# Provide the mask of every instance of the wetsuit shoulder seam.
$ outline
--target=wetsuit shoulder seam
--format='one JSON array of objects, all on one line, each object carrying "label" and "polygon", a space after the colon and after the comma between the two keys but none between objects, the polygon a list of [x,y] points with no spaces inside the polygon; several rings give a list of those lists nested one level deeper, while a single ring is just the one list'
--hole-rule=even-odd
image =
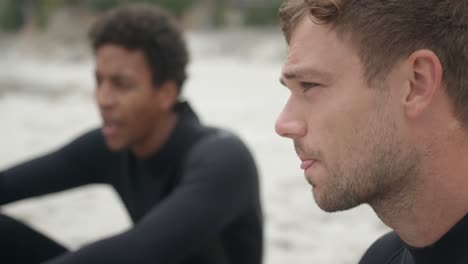
[{"label": "wetsuit shoulder seam", "polygon": [[392,260],[393,261],[405,248],[406,247],[402,246],[397,250],[396,251],[393,255],[392,253],[392,256],[383,264],[390,264]]}]

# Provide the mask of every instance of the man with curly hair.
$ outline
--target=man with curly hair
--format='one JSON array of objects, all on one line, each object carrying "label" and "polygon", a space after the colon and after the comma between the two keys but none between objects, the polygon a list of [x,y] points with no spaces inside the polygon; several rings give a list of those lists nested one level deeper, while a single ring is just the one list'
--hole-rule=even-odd
[{"label": "man with curly hair", "polygon": [[318,206],[328,212],[346,210],[362,204],[369,204],[383,222],[394,230],[377,241],[362,258],[361,264],[439,264],[446,263],[457,264],[468,263],[468,0],[286,0],[280,10],[282,28],[288,44],[288,54],[280,80],[292,92],[276,124],[276,130],[279,135],[292,139],[306,178],[312,187],[313,195]]},{"label": "man with curly hair", "polygon": [[90,131],[54,152],[0,172],[0,205],[26,198],[60,191],[91,183],[109,183],[120,196],[134,224],[132,228],[120,234],[92,243],[72,252],[51,239],[10,217],[0,214],[0,263],[87,263],[141,263],[260,264],[262,256],[262,222],[257,171],[253,158],[241,140],[227,131],[202,125],[188,103],[180,100],[179,96],[185,80],[188,54],[180,29],[172,17],[157,7],[146,5],[133,5],[119,8],[107,13],[93,25],[90,35],[95,56],[96,80],[95,98],[102,120],[102,128]]}]

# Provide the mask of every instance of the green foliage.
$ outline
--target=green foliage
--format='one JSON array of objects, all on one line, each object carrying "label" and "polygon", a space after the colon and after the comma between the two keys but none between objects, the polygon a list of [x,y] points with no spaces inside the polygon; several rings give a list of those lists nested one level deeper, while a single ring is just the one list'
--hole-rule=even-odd
[{"label": "green foliage", "polygon": [[[128,2],[129,1],[119,0],[84,0],[83,3],[84,4],[87,6],[91,7],[92,9],[100,11],[104,11],[112,8],[124,2]],[[136,1],[131,1],[134,2]]]},{"label": "green foliage", "polygon": [[0,0],[0,28],[7,31],[16,31],[20,29],[24,22],[24,17],[22,8],[23,4],[23,0]]},{"label": "green foliage", "polygon": [[[48,18],[52,15],[55,10],[64,4],[65,0],[0,0],[0,28],[7,31],[16,31],[20,29],[25,24],[28,19],[36,19],[32,22],[37,24],[41,27],[45,27],[47,24]],[[29,15],[32,17],[26,17],[26,8],[28,5],[31,9]]]},{"label": "green foliage", "polygon": [[146,0],[146,2],[151,2],[159,5],[168,10],[169,10],[179,16],[183,14],[183,13],[191,8],[198,1],[196,0],[180,0],[176,1],[172,0]]},{"label": "green foliage", "polygon": [[225,20],[227,7],[225,1],[215,1],[213,19],[214,26],[219,27],[224,25],[225,24]]},{"label": "green foliage", "polygon": [[226,18],[233,9],[235,13],[236,12],[240,12],[242,19],[243,24],[246,25],[260,26],[267,25],[276,24],[278,20],[278,10],[282,3],[282,0],[273,0],[257,1],[257,3],[251,2],[248,4],[237,3],[231,0],[219,0],[214,2],[214,12],[213,16],[214,25],[218,27],[226,25]]},{"label": "green foliage", "polygon": [[59,7],[63,5],[65,1],[63,0],[40,0],[38,4],[36,12],[37,14],[37,22],[41,28],[44,28],[47,24],[49,18]]},{"label": "green foliage", "polygon": [[161,6],[178,15],[180,15],[191,7],[198,1],[196,0],[131,0],[133,1],[127,0],[84,0],[83,3],[93,9],[100,11],[104,11],[125,3],[133,3],[144,2],[148,3],[157,4]]},{"label": "green foliage", "polygon": [[[76,5],[98,11],[105,11],[125,3],[145,2],[159,5],[168,10],[179,17],[192,8],[200,0],[0,0],[0,30],[15,31],[19,30],[25,24],[27,20],[34,20],[32,22],[41,27],[45,27],[49,19],[57,9],[65,5]],[[238,11],[243,13],[244,21],[246,25],[257,25],[274,24],[277,20],[277,12],[282,0],[271,0],[265,1],[262,6],[255,5],[239,7],[235,7]],[[229,8],[233,8],[229,2],[231,0],[215,0],[211,2],[214,6],[213,20],[215,25],[220,26],[224,24],[226,14],[229,13]]]},{"label": "green foliage", "polygon": [[281,1],[271,1],[270,5],[266,6],[260,6],[249,8],[245,10],[245,16],[244,20],[245,24],[250,25],[266,25],[275,24],[278,20],[277,16],[278,10],[281,4]]}]

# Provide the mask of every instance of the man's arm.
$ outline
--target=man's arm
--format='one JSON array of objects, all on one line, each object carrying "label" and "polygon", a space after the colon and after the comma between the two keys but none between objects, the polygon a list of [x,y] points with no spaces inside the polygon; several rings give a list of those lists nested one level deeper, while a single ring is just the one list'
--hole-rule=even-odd
[{"label": "man's arm", "polygon": [[47,264],[78,263],[159,263],[164,264],[179,263],[202,247],[207,242],[218,234],[257,199],[258,182],[256,169],[252,157],[240,140],[229,134],[224,134],[208,138],[194,147],[190,154],[184,167],[184,174],[178,187],[164,200],[158,204],[133,228],[121,234],[92,244],[77,251],[52,260]]},{"label": "man's arm", "polygon": [[90,183],[106,181],[104,177],[108,177],[105,164],[111,161],[112,155],[107,151],[98,130],[94,130],[76,139],[69,144],[54,152],[13,167],[0,173],[0,205],[2,205],[22,199],[55,192]]}]

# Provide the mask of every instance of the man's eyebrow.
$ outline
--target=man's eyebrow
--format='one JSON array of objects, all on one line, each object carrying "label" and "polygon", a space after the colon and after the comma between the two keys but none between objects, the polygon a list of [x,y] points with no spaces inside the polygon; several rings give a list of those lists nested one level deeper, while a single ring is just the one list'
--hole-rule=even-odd
[{"label": "man's eyebrow", "polygon": [[290,68],[292,69],[287,69],[283,71],[280,81],[283,85],[285,81],[284,79],[294,79],[310,77],[318,77],[322,79],[329,79],[331,75],[330,73],[316,70],[317,69],[307,68]]}]

